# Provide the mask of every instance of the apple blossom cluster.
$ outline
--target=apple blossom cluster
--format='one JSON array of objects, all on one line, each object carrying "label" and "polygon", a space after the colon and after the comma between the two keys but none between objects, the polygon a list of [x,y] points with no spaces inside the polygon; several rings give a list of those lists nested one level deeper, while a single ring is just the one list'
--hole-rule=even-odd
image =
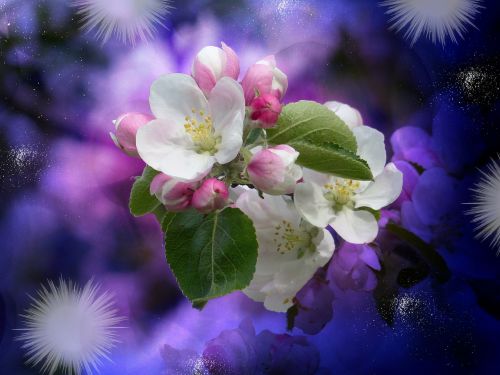
[{"label": "apple blossom cluster", "polygon": [[377,212],[397,199],[402,191],[402,174],[393,163],[387,163],[383,133],[365,125],[359,112],[348,105],[333,101],[322,104],[306,101],[283,105],[288,83],[287,75],[278,67],[274,56],[265,57],[251,66],[239,82],[240,66],[237,54],[223,42],[221,47],[206,46],[195,57],[190,75],[175,73],[163,75],[152,84],[149,99],[152,114],[126,113],[115,120],[116,132],[111,135],[116,145],[128,155],[141,158],[146,164],[143,175],[136,179],[131,193],[130,208],[133,215],[155,214],[164,230],[167,260],[183,292],[199,309],[211,299],[239,289],[271,311],[285,312],[294,304],[296,295],[333,256],[335,245],[331,228],[345,241],[352,244],[366,244],[372,242],[378,234]]}]

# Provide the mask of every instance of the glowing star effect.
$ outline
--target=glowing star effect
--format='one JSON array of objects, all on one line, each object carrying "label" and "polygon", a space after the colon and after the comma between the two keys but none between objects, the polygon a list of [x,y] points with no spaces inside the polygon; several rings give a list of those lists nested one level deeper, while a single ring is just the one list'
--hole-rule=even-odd
[{"label": "glowing star effect", "polygon": [[114,34],[124,43],[128,42],[134,44],[139,39],[144,41],[153,38],[157,26],[163,26],[163,21],[170,12],[171,9],[170,0],[72,0],[72,5],[78,9],[78,14],[81,14],[83,18],[83,28],[88,31],[96,29],[97,38],[105,42]]},{"label": "glowing star effect", "polygon": [[96,372],[103,359],[110,360],[108,354],[117,342],[115,330],[119,328],[117,324],[125,320],[117,315],[117,311],[113,306],[112,296],[106,292],[99,294],[99,286],[90,281],[81,290],[70,281],[66,282],[62,278],[57,287],[52,281],[48,281],[48,287],[44,286],[37,292],[37,298],[31,297],[32,303],[22,316],[23,320],[23,328],[17,329],[23,332],[17,339],[23,342],[22,348],[26,350],[27,364],[34,366],[41,365],[41,372],[53,374],[60,370],[66,374],[81,374],[83,369],[88,375]]},{"label": "glowing star effect", "polygon": [[475,28],[473,22],[475,17],[479,13],[481,0],[383,0],[380,5],[388,8],[386,12],[390,17],[391,29],[396,29],[397,33],[405,30],[404,34],[405,38],[410,39],[412,45],[419,39],[422,34],[431,39],[433,43],[439,42],[444,45],[448,37],[455,43],[457,43],[457,36],[463,39],[467,25]]},{"label": "glowing star effect", "polygon": [[500,164],[493,160],[487,167],[487,171],[481,171],[482,177],[472,190],[474,193],[474,202],[468,204],[472,205],[471,209],[466,213],[473,216],[472,223],[476,224],[477,228],[477,237],[482,240],[490,239],[492,247],[497,247],[497,255],[500,255]]}]

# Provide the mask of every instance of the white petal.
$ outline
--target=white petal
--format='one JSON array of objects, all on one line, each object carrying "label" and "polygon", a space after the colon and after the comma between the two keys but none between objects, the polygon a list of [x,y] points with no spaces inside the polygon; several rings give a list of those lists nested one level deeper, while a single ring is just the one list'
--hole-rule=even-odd
[{"label": "white petal", "polygon": [[210,111],[212,116],[215,135],[220,136],[221,140],[218,152],[214,155],[219,163],[224,164],[233,160],[237,155],[242,145],[242,139],[245,110],[245,101],[241,85],[231,78],[227,77],[223,77],[218,81],[216,85],[210,93],[209,102]]},{"label": "white petal", "polygon": [[139,155],[144,162],[156,170],[176,178],[193,181],[200,179],[206,175],[214,164],[215,160],[212,156],[205,154],[199,154],[192,150],[190,137],[185,132],[183,127],[166,120],[154,120],[140,127],[137,133],[136,143]]},{"label": "white petal", "polygon": [[366,126],[362,126],[351,129],[356,139],[358,146],[358,155],[367,162],[374,177],[382,172],[386,163],[386,150],[384,140],[384,135],[376,129]]},{"label": "white petal", "polygon": [[291,206],[280,196],[263,195],[264,198],[259,197],[257,190],[251,189],[240,195],[236,202],[236,207],[242,210],[245,214],[251,218],[257,230],[270,228],[274,227],[274,223],[278,224],[283,220],[289,221],[292,225],[299,225],[300,219],[292,206]]},{"label": "white petal", "polygon": [[385,168],[383,172],[376,177],[374,182],[368,185],[368,187],[363,191],[354,196],[356,208],[363,207],[369,207],[376,210],[380,209],[394,202],[399,196],[401,194],[403,182],[403,176],[393,163],[389,163]]},{"label": "white petal", "polygon": [[356,109],[346,104],[336,101],[330,101],[323,104],[331,110],[341,119],[345,122],[348,127],[352,129],[359,126],[363,126],[363,120],[360,112]]},{"label": "white petal", "polygon": [[329,261],[333,254],[335,249],[335,243],[333,238],[331,234],[328,230],[324,229],[312,240],[316,245],[316,249],[314,255],[311,259],[311,262],[315,264],[318,268],[323,266]]},{"label": "white petal", "polygon": [[208,112],[208,103],[203,93],[191,76],[183,74],[174,73],[162,76],[152,83],[149,101],[152,112],[156,118],[166,119],[177,124],[181,125],[185,123],[185,117],[193,115],[191,110]]},{"label": "white petal", "polygon": [[301,183],[296,186],[294,194],[294,199],[295,205],[298,211],[303,217],[306,220],[313,225],[322,228],[326,227],[335,217],[335,213],[332,208],[332,203],[325,199],[322,189],[318,185],[307,182],[305,183]]},{"label": "white petal", "polygon": [[337,214],[337,216],[331,224],[334,230],[344,239],[348,242],[355,244],[360,244],[372,242],[376,237],[378,233],[378,225],[374,216],[370,213],[366,211],[360,210],[355,211],[347,208],[345,208]]},{"label": "white petal", "polygon": [[310,182],[320,186],[322,186],[332,181],[332,176],[312,170],[307,168],[303,168],[303,178],[305,182]]},{"label": "white petal", "polygon": [[265,297],[264,304],[265,308],[270,311],[277,312],[286,312],[293,304],[293,300],[294,294],[286,293],[273,293]]}]

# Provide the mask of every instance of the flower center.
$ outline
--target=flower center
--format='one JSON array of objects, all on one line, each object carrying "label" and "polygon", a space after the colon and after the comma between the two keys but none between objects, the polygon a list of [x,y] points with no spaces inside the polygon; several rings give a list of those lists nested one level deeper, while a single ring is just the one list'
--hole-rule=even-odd
[{"label": "flower center", "polygon": [[273,241],[276,246],[276,251],[281,254],[284,254],[296,249],[298,250],[298,257],[300,258],[308,249],[314,251],[315,247],[312,240],[318,233],[313,233],[316,228],[314,227],[309,228],[308,226],[301,224],[299,228],[294,228],[289,221],[284,220],[274,227],[274,234]]},{"label": "flower center", "polygon": [[220,137],[215,137],[212,118],[210,115],[205,115],[204,111],[198,111],[193,108],[192,111],[192,116],[186,116],[185,119],[184,127],[186,131],[190,136],[195,146],[198,153],[203,153],[216,154],[220,140]]},{"label": "flower center", "polygon": [[352,203],[352,199],[358,189],[359,189],[360,185],[359,181],[352,180],[348,179],[340,179],[332,183],[328,183],[323,186],[326,191],[324,195],[326,199],[334,203],[334,208],[339,210],[344,206]]}]

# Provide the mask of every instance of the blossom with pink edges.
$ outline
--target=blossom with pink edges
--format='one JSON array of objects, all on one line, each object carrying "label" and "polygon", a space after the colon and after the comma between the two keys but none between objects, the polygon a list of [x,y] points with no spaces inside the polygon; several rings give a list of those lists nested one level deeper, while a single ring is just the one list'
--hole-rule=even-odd
[{"label": "blossom with pink edges", "polygon": [[255,97],[265,94],[271,94],[280,100],[282,99],[285,94],[288,87],[288,78],[277,66],[275,58],[272,54],[257,62],[249,68],[241,83],[242,84],[245,97],[245,101],[247,106],[251,104]]},{"label": "blossom with pink edges", "polygon": [[254,154],[247,167],[247,171],[251,182],[260,190],[271,195],[277,195],[293,193],[296,184],[302,177],[302,169],[294,163],[300,154],[294,149],[287,145],[279,145],[271,148],[261,150]]},{"label": "blossom with pink edges", "polygon": [[218,80],[223,77],[229,77],[237,80],[240,70],[238,55],[228,46],[222,42],[221,45],[222,48],[211,46],[204,47],[196,56],[192,68],[192,74],[196,82],[202,91],[207,95],[211,92]]},{"label": "blossom with pink edges", "polygon": [[149,115],[140,113],[132,113],[134,112],[122,114],[114,123],[116,131],[115,133],[110,132],[110,135],[116,146],[129,156],[138,157],[138,154],[136,144],[136,136],[138,129],[153,119],[153,117]]},{"label": "blossom with pink edges", "polygon": [[160,173],[153,178],[150,187],[150,191],[151,195],[155,195],[158,199],[168,210],[176,212],[185,210],[190,207],[193,194],[198,184],[194,182],[185,182],[162,173]]},{"label": "blossom with pink edges", "polygon": [[257,97],[252,101],[251,105],[251,109],[250,118],[254,121],[256,121],[258,127],[264,128],[268,128],[273,127],[276,123],[282,110],[282,106],[280,102],[276,96],[272,94],[264,94]]},{"label": "blossom with pink edges", "polygon": [[202,213],[208,213],[225,207],[228,201],[229,195],[229,190],[225,183],[214,178],[209,178],[203,182],[201,186],[193,193],[192,206]]}]

